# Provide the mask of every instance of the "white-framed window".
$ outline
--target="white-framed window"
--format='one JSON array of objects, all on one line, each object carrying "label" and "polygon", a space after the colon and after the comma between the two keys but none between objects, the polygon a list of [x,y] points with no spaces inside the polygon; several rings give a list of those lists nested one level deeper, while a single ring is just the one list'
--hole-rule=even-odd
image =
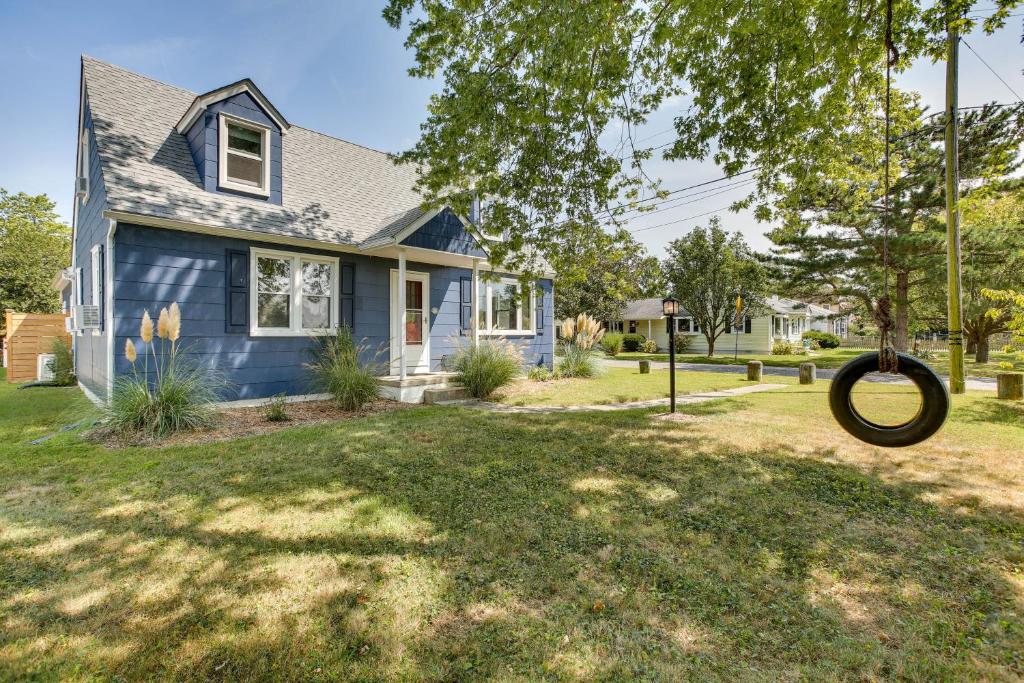
[{"label": "white-framed window", "polygon": [[258,336],[292,336],[329,333],[338,323],[338,258],[254,248],[251,251],[250,271],[253,275],[250,291],[250,334]]},{"label": "white-framed window", "polygon": [[688,333],[693,333],[695,334],[700,332],[699,325],[697,321],[689,317],[683,317],[681,318],[676,318],[677,323],[677,332]]},{"label": "white-framed window", "polygon": [[[84,191],[81,195],[82,205],[87,204],[89,198],[90,186],[89,169],[90,171],[90,145],[89,128],[83,128],[80,140],[79,161],[78,178],[82,180],[75,180],[84,184]],[[79,189],[76,188],[76,194]]]},{"label": "white-framed window", "polygon": [[478,299],[478,321],[481,334],[533,334],[535,330],[534,325],[535,289],[531,286],[524,289],[518,279],[504,278],[493,281],[480,280],[480,289]]},{"label": "white-framed window", "polygon": [[102,290],[100,254],[100,245],[94,245],[90,251],[91,304],[98,306],[101,302]]},{"label": "white-framed window", "polygon": [[218,142],[219,149],[218,166],[218,187],[269,197],[270,189],[270,128],[221,113],[219,117],[219,127]]}]

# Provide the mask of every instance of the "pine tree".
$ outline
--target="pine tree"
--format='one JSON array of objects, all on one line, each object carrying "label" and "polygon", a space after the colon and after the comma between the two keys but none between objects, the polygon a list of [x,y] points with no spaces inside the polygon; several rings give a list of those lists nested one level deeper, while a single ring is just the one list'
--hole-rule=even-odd
[{"label": "pine tree", "polygon": [[[885,288],[886,262],[895,323],[893,345],[899,350],[907,350],[914,306],[945,295],[945,282],[935,276],[945,274],[946,242],[942,116],[923,117],[915,97],[894,91],[888,220],[884,203],[883,123],[876,110],[863,113],[843,136],[843,145],[827,158],[816,159],[802,176],[783,186],[778,208],[783,224],[769,233],[774,245],[773,262],[793,293],[804,296],[817,294],[859,300],[866,312]],[[961,115],[960,169],[964,196],[980,192],[995,179],[1013,172],[1021,165],[1016,155],[1024,138],[1024,105],[1010,108],[991,105]],[[998,248],[991,232],[979,231],[972,236],[979,253]]]}]

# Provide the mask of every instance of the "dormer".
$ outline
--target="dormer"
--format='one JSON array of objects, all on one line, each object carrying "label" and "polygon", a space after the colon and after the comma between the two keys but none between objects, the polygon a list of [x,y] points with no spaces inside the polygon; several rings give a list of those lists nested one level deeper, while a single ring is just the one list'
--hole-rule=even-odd
[{"label": "dormer", "polygon": [[244,79],[238,82],[197,96],[175,128],[186,137],[204,189],[211,192],[244,196],[280,205],[282,201],[282,137],[289,127],[288,123],[250,79]]}]

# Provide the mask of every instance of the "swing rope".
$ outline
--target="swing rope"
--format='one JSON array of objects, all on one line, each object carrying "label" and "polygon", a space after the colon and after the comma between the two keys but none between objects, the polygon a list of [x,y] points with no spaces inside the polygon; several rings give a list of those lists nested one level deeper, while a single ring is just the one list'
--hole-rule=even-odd
[{"label": "swing rope", "polygon": [[884,124],[885,128],[884,153],[883,237],[883,295],[877,299],[872,313],[880,332],[879,347],[879,372],[898,373],[898,357],[890,341],[890,334],[896,325],[892,317],[892,304],[889,292],[889,277],[890,263],[889,244],[890,222],[890,186],[891,74],[892,68],[898,62],[899,54],[892,37],[892,0],[886,0],[885,31],[886,72],[885,81]]}]

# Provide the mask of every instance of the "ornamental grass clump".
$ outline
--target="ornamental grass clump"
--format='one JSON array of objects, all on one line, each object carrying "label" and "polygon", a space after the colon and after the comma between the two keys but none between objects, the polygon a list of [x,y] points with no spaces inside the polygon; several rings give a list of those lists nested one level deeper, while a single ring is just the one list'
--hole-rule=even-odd
[{"label": "ornamental grass clump", "polygon": [[485,399],[499,388],[506,385],[521,374],[524,362],[519,348],[506,340],[481,340],[478,344],[463,344],[458,350],[451,361],[451,366],[456,374],[456,381],[467,389],[474,398]]},{"label": "ornamental grass clump", "polygon": [[315,386],[330,394],[341,409],[348,411],[356,411],[361,409],[368,403],[380,398],[380,386],[377,380],[377,363],[364,363],[359,359],[367,354],[368,346],[356,344],[350,328],[342,325],[335,334],[318,337],[313,352],[314,360],[306,365],[312,374]]},{"label": "ornamental grass clump", "polygon": [[182,357],[179,342],[181,331],[181,314],[177,302],[161,310],[154,338],[154,326],[148,311],[144,312],[140,327],[141,349],[130,338],[125,341],[124,354],[131,365],[132,375],[119,377],[115,382],[111,403],[107,411],[108,424],[115,432],[142,434],[154,437],[163,437],[177,432],[201,429],[211,426],[215,418],[214,405],[217,399],[216,389],[223,384],[210,369],[189,362]]},{"label": "ornamental grass clump", "polygon": [[563,358],[557,369],[561,377],[569,377],[590,378],[599,374],[599,368],[594,353],[596,345],[602,340],[605,331],[595,319],[586,314],[580,314],[576,319],[568,318],[561,323],[560,334],[564,343]]}]

